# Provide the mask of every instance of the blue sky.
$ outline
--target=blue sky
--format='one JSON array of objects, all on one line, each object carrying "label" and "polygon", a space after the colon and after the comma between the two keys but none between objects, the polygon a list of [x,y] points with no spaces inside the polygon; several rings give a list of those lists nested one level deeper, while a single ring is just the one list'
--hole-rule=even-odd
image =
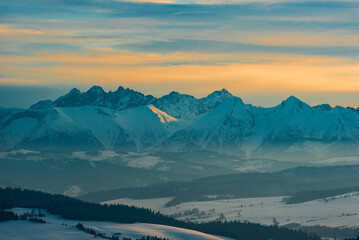
[{"label": "blue sky", "polygon": [[[85,90],[94,84],[103,86],[107,89],[116,89],[120,85],[136,89],[159,97],[173,90],[201,97],[215,90],[224,88],[253,104],[266,106],[274,105],[287,96],[295,95],[312,105],[325,102],[333,105],[358,106],[359,86],[359,13],[359,1],[251,1],[241,0],[225,1],[137,0],[132,2],[91,0],[83,1],[42,1],[38,0],[16,1],[0,0],[0,91],[9,93],[0,97],[0,106],[26,107],[41,97],[53,98],[73,87]],[[25,89],[32,90],[22,102],[8,96],[17,94]],[[43,94],[43,88],[49,89],[48,94]]]}]

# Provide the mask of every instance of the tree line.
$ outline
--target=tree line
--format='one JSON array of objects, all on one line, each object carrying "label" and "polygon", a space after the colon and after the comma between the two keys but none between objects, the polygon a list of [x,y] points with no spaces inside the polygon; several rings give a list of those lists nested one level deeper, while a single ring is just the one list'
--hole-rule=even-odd
[{"label": "tree line", "polygon": [[0,209],[8,209],[16,207],[45,209],[52,214],[55,214],[67,219],[89,221],[111,221],[121,223],[132,223],[139,222],[165,225],[195,230],[206,233],[244,240],[261,240],[265,239],[284,240],[320,240],[319,236],[301,231],[287,229],[287,228],[275,226],[264,226],[259,224],[236,221],[216,221],[205,223],[201,223],[180,221],[173,218],[145,208],[131,207],[123,205],[102,205],[95,203],[89,203],[76,199],[57,194],[55,195],[32,190],[24,190],[17,188],[5,188],[0,190]]},{"label": "tree line", "polygon": [[0,222],[12,220],[27,220],[31,222],[42,223],[47,223],[44,220],[36,216],[31,215],[27,213],[25,213],[21,215],[20,216],[15,213],[11,211],[8,211],[0,210]]}]

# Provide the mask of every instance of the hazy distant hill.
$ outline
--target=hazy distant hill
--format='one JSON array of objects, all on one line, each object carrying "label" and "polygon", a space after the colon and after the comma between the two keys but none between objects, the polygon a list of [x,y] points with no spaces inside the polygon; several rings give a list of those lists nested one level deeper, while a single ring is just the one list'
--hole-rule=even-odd
[{"label": "hazy distant hill", "polygon": [[350,166],[314,167],[301,167],[270,173],[240,173],[208,177],[194,180],[187,182],[171,182],[156,184],[140,188],[127,188],[91,193],[81,196],[80,199],[88,201],[99,202],[104,202],[110,200],[123,198],[142,199],[169,197],[175,197],[167,205],[176,205],[182,202],[197,201],[204,201],[216,199],[243,198],[278,196],[291,196],[302,191],[335,190],[342,188],[357,187],[359,180],[359,165],[354,165]]}]

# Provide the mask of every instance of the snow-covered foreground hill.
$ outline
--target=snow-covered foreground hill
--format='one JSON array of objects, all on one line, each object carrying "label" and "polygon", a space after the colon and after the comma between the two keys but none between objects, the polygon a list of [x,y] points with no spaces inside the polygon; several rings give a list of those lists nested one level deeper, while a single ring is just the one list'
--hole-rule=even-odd
[{"label": "snow-covered foreground hill", "polygon": [[184,203],[171,207],[165,207],[165,204],[171,199],[167,198],[139,200],[127,199],[121,199],[104,202],[110,204],[118,204],[133,205],[141,207],[151,208],[167,215],[171,215],[183,220],[187,219],[192,221],[205,222],[218,219],[227,220],[238,220],[264,224],[265,225],[273,225],[273,217],[281,226],[292,223],[297,223],[303,226],[312,226],[319,225],[331,227],[359,227],[359,192],[355,192],[324,199],[311,201],[298,204],[287,204],[282,201],[284,197],[243,198],[237,199],[227,199],[199,202],[190,202]]},{"label": "snow-covered foreground hill", "polygon": [[[23,239],[30,240],[54,240],[58,239],[65,240],[84,240],[95,239],[92,235],[79,230],[75,227],[78,222],[82,223],[87,228],[91,228],[98,233],[103,233],[107,236],[115,235],[120,237],[121,240],[124,237],[135,239],[145,236],[155,236],[172,240],[230,240],[230,238],[220,237],[207,234],[191,230],[161,225],[140,223],[130,224],[121,224],[112,222],[90,221],[80,221],[63,219],[56,215],[49,214],[49,213],[43,210],[42,211],[47,216],[42,218],[48,223],[45,224],[29,222],[30,221],[9,221],[0,223],[0,239],[13,240],[19,240]],[[11,210],[18,214],[22,214],[26,212],[31,212],[31,209],[17,208]]]}]

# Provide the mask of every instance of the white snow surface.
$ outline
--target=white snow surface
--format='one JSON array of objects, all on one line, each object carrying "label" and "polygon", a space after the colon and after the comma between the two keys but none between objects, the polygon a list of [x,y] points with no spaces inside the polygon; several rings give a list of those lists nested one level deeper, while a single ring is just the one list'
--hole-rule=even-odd
[{"label": "white snow surface", "polygon": [[113,158],[115,157],[122,156],[114,151],[97,151],[96,154],[90,155],[92,154],[88,154],[88,152],[82,151],[75,151],[77,152],[72,152],[72,156],[76,158],[93,161],[100,161]]},{"label": "white snow surface", "polygon": [[9,221],[5,222],[0,222],[0,239],[9,240],[71,240],[75,239],[78,240],[87,240],[94,239],[94,237],[84,232],[78,230],[74,227],[63,226],[60,224],[43,224],[35,223],[27,221]]},{"label": "white snow surface", "polygon": [[114,122],[113,119],[115,115],[115,111],[111,109],[101,107],[87,106],[82,107],[62,108],[56,108],[56,110],[60,115],[67,119],[80,128],[84,128],[90,130],[93,135],[105,146],[113,146],[115,143],[118,137],[122,133],[123,129]]},{"label": "white snow surface", "polygon": [[6,127],[6,131],[0,131],[0,141],[2,137],[6,147],[10,147],[13,146],[32,133],[33,129],[37,127],[38,123],[38,120],[33,118],[28,117],[24,117],[24,118],[17,119],[13,121]]},{"label": "white snow surface", "polygon": [[[47,216],[43,218],[47,223],[46,224],[34,223],[26,221],[9,221],[0,223],[0,239],[13,240],[49,240],[47,239],[55,240],[59,239],[64,240],[84,240],[93,239],[93,236],[79,230],[75,227],[78,222],[82,223],[87,228],[91,228],[99,233],[103,233],[109,236],[120,233],[120,240],[124,237],[129,237],[133,239],[140,238],[144,236],[155,236],[165,238],[172,240],[230,240],[230,238],[220,237],[207,234],[191,230],[156,224],[137,223],[131,224],[122,224],[113,222],[91,221],[85,221],[69,220],[61,218],[59,216],[50,214],[43,210],[41,211]],[[31,213],[31,209],[15,208],[11,210],[19,214],[27,212]]]},{"label": "white snow surface", "polygon": [[150,168],[158,164],[159,163],[163,162],[159,157],[149,156],[142,156],[144,157],[132,158],[133,159],[129,158],[128,157],[128,161],[127,166],[131,167],[140,168]]},{"label": "white snow surface", "polygon": [[137,147],[141,147],[147,143],[145,142],[150,142],[150,144],[154,145],[167,137],[174,131],[178,129],[181,125],[176,118],[170,116],[166,113],[158,109],[151,105],[128,109],[117,112],[115,118],[115,122],[128,132],[131,137],[136,143]]},{"label": "white snow surface", "polygon": [[123,204],[149,208],[167,215],[172,215],[198,208],[200,214],[191,214],[178,217],[178,219],[202,222],[206,222],[218,219],[222,212],[226,220],[235,220],[246,221],[268,225],[272,225],[274,216],[281,226],[291,223],[298,223],[304,226],[310,226],[319,225],[331,227],[359,227],[359,192],[354,192],[325,199],[311,201],[298,204],[285,204],[282,199],[286,196],[255,198],[227,199],[199,202],[189,202],[170,207],[164,207],[164,198],[159,200],[155,199],[140,200],[120,199],[104,202],[110,204]]}]

